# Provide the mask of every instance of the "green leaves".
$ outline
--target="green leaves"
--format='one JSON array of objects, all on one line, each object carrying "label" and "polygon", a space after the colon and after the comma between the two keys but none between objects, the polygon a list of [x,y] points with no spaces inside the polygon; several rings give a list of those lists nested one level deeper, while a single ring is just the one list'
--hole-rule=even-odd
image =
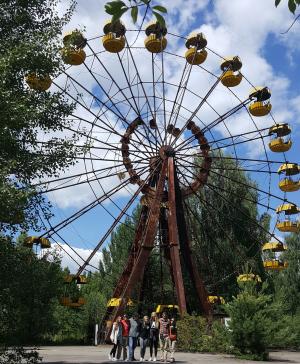
[{"label": "green leaves", "polygon": [[138,8],[139,7],[135,6],[131,9],[131,16],[134,24],[135,23],[136,23],[138,15]]},{"label": "green leaves", "polygon": [[164,27],[165,25],[165,19],[158,13],[154,11],[153,10],[153,14],[156,18],[159,24]]},{"label": "green leaves", "polygon": [[288,3],[289,10],[294,14],[297,6],[295,2],[295,0],[289,0]]},{"label": "green leaves", "polygon": [[156,10],[163,13],[167,13],[167,9],[165,7],[158,5],[157,6],[153,6],[152,9]]},{"label": "green leaves", "polygon": [[[288,0],[288,7],[290,11],[294,14],[295,14],[296,9],[300,4],[300,0]],[[275,0],[275,5],[276,7],[280,4],[281,0]]]},{"label": "green leaves", "polygon": [[151,0],[134,0],[135,5],[131,7],[131,0],[130,5],[126,5],[123,1],[119,0],[115,0],[105,3],[105,9],[106,13],[112,16],[112,22],[115,22],[121,18],[123,14],[124,14],[129,10],[131,10],[131,17],[134,24],[137,22],[139,10],[139,6],[147,6],[147,10],[150,9],[158,22],[161,26],[165,26],[165,18],[159,13],[167,13],[167,9],[163,6],[159,5],[156,5],[152,7],[150,6]]},{"label": "green leaves", "polygon": [[128,10],[128,8],[124,2],[120,0],[114,0],[116,1],[112,1],[105,4],[105,11],[110,15],[112,15],[112,22],[114,22],[120,19],[123,14]]}]

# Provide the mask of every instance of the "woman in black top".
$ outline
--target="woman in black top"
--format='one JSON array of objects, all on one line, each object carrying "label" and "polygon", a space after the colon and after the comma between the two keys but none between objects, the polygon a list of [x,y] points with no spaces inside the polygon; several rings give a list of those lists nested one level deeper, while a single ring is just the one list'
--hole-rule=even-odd
[{"label": "woman in black top", "polygon": [[146,350],[146,346],[147,346],[150,335],[150,325],[149,318],[148,316],[144,316],[142,323],[140,325],[139,330],[140,344],[141,350],[140,348],[141,357],[140,361],[144,361],[144,358]]},{"label": "woman in black top", "polygon": [[[152,312],[150,320],[150,336],[149,340],[150,352],[150,357],[149,361],[156,361],[157,354],[159,341],[159,320],[157,315],[156,312]],[[153,354],[153,350],[154,348],[154,352]]]}]

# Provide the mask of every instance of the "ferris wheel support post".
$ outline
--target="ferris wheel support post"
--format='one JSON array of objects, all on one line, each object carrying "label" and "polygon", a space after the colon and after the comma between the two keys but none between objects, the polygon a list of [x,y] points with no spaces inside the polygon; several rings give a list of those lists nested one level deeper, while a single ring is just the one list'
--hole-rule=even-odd
[{"label": "ferris wheel support post", "polygon": [[[146,224],[146,228],[142,239],[141,244],[140,250],[137,257],[132,269],[130,276],[124,288],[121,296],[120,305],[116,307],[111,317],[111,321],[114,322],[118,316],[124,312],[129,299],[133,291],[137,284],[143,276],[145,267],[154,246],[154,242],[157,231],[157,229],[160,213],[160,209],[167,172],[167,159],[165,159],[162,164],[162,166],[153,203],[149,212],[148,219]],[[111,328],[106,334],[106,341],[109,339]]]},{"label": "ferris wheel support post", "polygon": [[176,212],[175,184],[174,171],[174,160],[171,156],[168,159],[168,198],[169,208],[168,219],[169,241],[170,251],[171,265],[175,284],[178,303],[180,314],[183,315],[186,311],[186,302],[184,286],[183,281],[182,271],[180,262],[179,249],[179,243],[178,228]]}]

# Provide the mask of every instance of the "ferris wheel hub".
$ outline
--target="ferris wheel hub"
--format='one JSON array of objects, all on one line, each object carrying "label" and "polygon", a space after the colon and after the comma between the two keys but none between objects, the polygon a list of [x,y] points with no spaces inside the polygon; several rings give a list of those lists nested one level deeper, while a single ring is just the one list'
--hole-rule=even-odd
[{"label": "ferris wheel hub", "polygon": [[169,145],[165,145],[160,148],[159,153],[160,158],[163,160],[169,157],[174,157],[175,155],[175,151],[173,147]]}]

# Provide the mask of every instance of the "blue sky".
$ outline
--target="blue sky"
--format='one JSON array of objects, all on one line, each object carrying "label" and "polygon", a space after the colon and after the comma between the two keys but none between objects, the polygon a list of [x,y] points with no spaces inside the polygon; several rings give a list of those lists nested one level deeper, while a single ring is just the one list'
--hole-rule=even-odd
[{"label": "blue sky", "polygon": [[[277,123],[289,122],[292,127],[293,148],[285,155],[288,161],[299,162],[300,104],[300,81],[298,61],[300,54],[299,23],[296,23],[289,33],[284,35],[280,34],[288,28],[294,18],[283,1],[276,10],[273,0],[233,0],[229,2],[224,0],[174,0],[171,7],[163,0],[159,3],[168,7],[167,26],[170,33],[186,36],[193,30],[201,31],[206,35],[209,48],[224,56],[239,54],[243,62],[242,71],[252,84],[270,86],[272,93],[272,101],[274,117]],[[98,206],[68,227],[61,231],[61,236],[85,257],[101,238],[112,222],[112,218],[102,207]],[[77,10],[67,30],[84,27],[88,38],[101,35],[104,22],[107,17],[104,13],[103,7],[105,2],[100,0],[78,0]],[[48,194],[54,206],[52,224],[59,222],[93,200],[93,196],[87,184],[77,189],[66,189],[58,194]],[[231,108],[237,103],[235,98],[222,88],[218,88],[209,100],[220,113]],[[184,63],[173,56],[166,55],[166,75],[168,79],[178,85]],[[71,75],[100,98],[104,95],[83,68],[70,69]],[[200,95],[204,95],[212,81],[208,76],[204,76],[196,69],[195,76],[189,83],[190,89]],[[234,135],[246,130],[252,131],[253,123],[242,113],[233,118],[227,127],[231,128]],[[252,142],[239,147],[239,157],[264,158],[260,144]],[[143,79],[148,77],[149,72],[146,53],[137,49],[133,51]],[[184,54],[184,41],[168,34],[168,51],[175,54]],[[100,53],[104,63],[106,60],[111,72],[120,79],[120,70],[109,55]],[[217,74],[220,61],[215,55],[209,53],[208,61],[203,65]],[[105,89],[109,88],[109,82],[100,75],[100,66],[90,66]],[[265,190],[267,181],[263,174],[255,173],[250,176]],[[113,200],[120,206],[125,206],[130,194],[124,191]],[[216,116],[209,110],[204,109],[199,116],[206,124]],[[275,195],[283,195],[277,186],[278,178],[276,174],[272,179],[271,190]],[[238,96],[246,98],[249,87],[244,80],[242,86],[236,91]],[[197,100],[188,94],[183,102],[192,109]],[[100,39],[96,39],[90,43],[95,51],[103,51]],[[258,121],[260,128],[272,125],[270,116]],[[111,203],[104,203],[112,215],[117,216],[119,210]],[[287,195],[288,199],[300,205],[299,192]],[[224,128],[218,128],[213,132],[216,139],[226,136]],[[269,159],[284,160],[281,154],[269,153]],[[175,98],[175,88],[169,87],[167,94],[170,99]],[[66,175],[72,175],[83,167],[79,165],[74,170],[66,171]],[[141,33],[136,45],[142,45],[145,34]],[[64,257],[63,263],[74,268],[74,264]],[[80,115],[88,115],[82,110],[77,110]],[[118,131],[123,132],[122,126],[117,124]],[[130,24],[130,19],[125,16],[125,23]],[[114,116],[106,114],[113,123]],[[62,12],[67,2],[63,0]],[[274,165],[271,170],[276,170],[279,165]],[[96,134],[100,139],[107,136]],[[181,123],[186,115],[183,111]],[[127,37],[132,38],[134,33],[130,33]],[[120,106],[125,114],[126,107]],[[88,95],[84,95],[85,101],[88,101]],[[92,110],[97,113],[97,105]],[[97,196],[102,195],[98,189]],[[277,235],[283,238],[283,233]],[[135,28],[129,24],[128,28]],[[273,207],[277,203],[272,201]],[[117,137],[114,142],[119,142]],[[228,152],[232,152],[229,147]]]}]

